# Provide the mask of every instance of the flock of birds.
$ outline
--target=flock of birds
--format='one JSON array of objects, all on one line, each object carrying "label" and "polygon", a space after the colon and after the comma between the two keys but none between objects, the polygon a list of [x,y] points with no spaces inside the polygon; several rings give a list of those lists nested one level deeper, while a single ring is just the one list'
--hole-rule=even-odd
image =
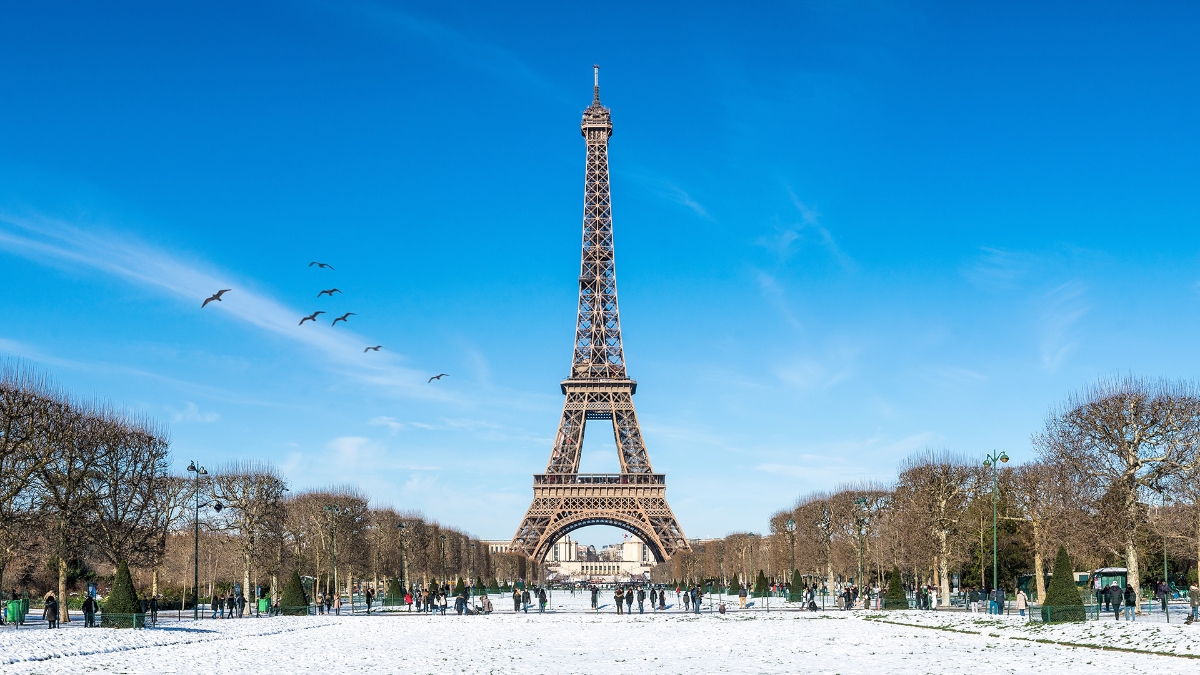
[{"label": "flock of birds", "polygon": [[[221,289],[204,300],[201,306],[202,309],[212,302],[221,302],[224,294],[233,289]],[[317,317],[328,312],[318,310],[309,315],[302,317],[298,325],[303,326],[306,321],[317,322]],[[327,295],[332,299],[334,294],[344,294],[337,287],[319,291],[317,299]],[[348,322],[349,317],[357,315],[353,312],[347,312],[333,319],[331,326],[335,326],[339,322]],[[314,261],[307,266],[311,268],[315,266],[321,269],[336,270],[330,264]],[[377,352],[382,349],[382,344],[364,348],[363,353],[372,351]],[[429,378],[427,384],[447,376],[447,373],[440,373]]]}]

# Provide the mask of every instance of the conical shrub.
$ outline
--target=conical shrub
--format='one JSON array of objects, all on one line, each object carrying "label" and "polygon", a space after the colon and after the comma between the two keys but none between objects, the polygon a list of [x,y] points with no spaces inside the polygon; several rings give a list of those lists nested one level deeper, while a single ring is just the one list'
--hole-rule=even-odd
[{"label": "conical shrub", "polygon": [[497,594],[501,592],[501,589],[497,580],[495,577],[493,577],[488,587],[488,592],[493,594]]},{"label": "conical shrub", "polygon": [[121,562],[117,568],[111,591],[103,605],[101,617],[101,625],[106,627],[129,628],[141,625],[137,622],[136,615],[141,614],[141,606],[134,587],[127,563]]},{"label": "conical shrub", "polygon": [[453,590],[454,595],[458,596],[465,592],[466,588],[464,583],[461,577],[458,578]]},{"label": "conical shrub", "polygon": [[763,570],[759,570],[754,584],[753,591],[755,597],[765,597],[768,592],[768,582]]},{"label": "conical shrub", "polygon": [[280,602],[280,614],[291,616],[300,616],[308,614],[308,605],[298,570],[294,570],[292,575],[285,587]]},{"label": "conical shrub", "polygon": [[898,568],[894,568],[893,572],[889,575],[888,586],[884,601],[884,609],[909,609],[909,603],[904,589],[901,575]]},{"label": "conical shrub", "polygon": [[1046,592],[1046,597],[1042,603],[1042,616],[1044,623],[1084,621],[1086,617],[1082,600],[1075,585],[1073,565],[1064,547],[1060,546],[1055,559],[1052,578]]},{"label": "conical shrub", "polygon": [[791,579],[788,600],[794,602],[799,602],[803,600],[805,592],[803,579],[798,570],[794,570]]}]

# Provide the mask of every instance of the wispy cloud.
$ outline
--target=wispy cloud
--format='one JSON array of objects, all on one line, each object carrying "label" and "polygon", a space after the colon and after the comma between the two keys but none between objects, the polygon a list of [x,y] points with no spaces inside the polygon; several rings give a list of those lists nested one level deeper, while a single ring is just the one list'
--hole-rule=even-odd
[{"label": "wispy cloud", "polygon": [[1029,252],[983,247],[980,255],[962,267],[961,272],[968,281],[986,288],[1009,289],[1018,287],[1022,281],[1026,280],[1036,268],[1040,256]]},{"label": "wispy cloud", "polygon": [[1054,288],[1045,295],[1042,305],[1042,324],[1041,357],[1043,368],[1050,372],[1055,372],[1069,355],[1077,348],[1077,343],[1073,338],[1074,327],[1091,309],[1085,298],[1087,289],[1080,280],[1071,280]]},{"label": "wispy cloud", "polygon": [[201,300],[220,288],[231,288],[220,303],[211,303],[203,311],[230,318],[292,341],[323,357],[328,366],[344,374],[407,396],[446,399],[451,397],[442,390],[423,387],[423,375],[395,364],[396,355],[366,360],[361,359],[362,345],[371,343],[350,330],[323,330],[313,325],[301,330],[296,324],[301,312],[253,290],[254,283],[231,274],[208,269],[202,264],[185,262],[166,251],[140,242],[127,233],[107,231],[54,218],[0,212],[0,248],[47,265],[76,268],[83,266],[194,305],[199,312]]},{"label": "wispy cloud", "polygon": [[171,420],[176,423],[183,422],[195,422],[210,423],[220,420],[220,414],[214,411],[203,411],[194,403],[188,402],[182,410],[171,410]]},{"label": "wispy cloud", "polygon": [[758,243],[770,249],[782,260],[786,261],[794,255],[798,247],[807,241],[814,240],[820,246],[846,271],[856,271],[857,263],[840,248],[830,231],[820,223],[820,215],[797,197],[789,187],[788,193],[800,216],[800,222],[778,227],[775,234],[758,238]]},{"label": "wispy cloud", "polygon": [[631,171],[621,171],[620,175],[629,177],[653,194],[664,200],[683,206],[702,218],[709,220],[713,220],[707,209],[690,193],[673,180],[649,170],[643,169],[636,169]]},{"label": "wispy cloud", "polygon": [[405,38],[417,37],[449,59],[471,68],[486,72],[505,80],[515,79],[558,98],[562,96],[548,81],[511,52],[488,42],[471,37],[459,31],[435,21],[392,6],[366,0],[342,1],[311,0],[311,4],[325,9],[347,21],[375,31],[389,33],[400,32]]}]

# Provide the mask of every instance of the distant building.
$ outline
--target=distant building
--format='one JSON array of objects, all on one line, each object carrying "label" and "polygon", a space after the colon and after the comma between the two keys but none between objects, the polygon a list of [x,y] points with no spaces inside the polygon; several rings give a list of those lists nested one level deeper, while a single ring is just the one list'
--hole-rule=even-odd
[{"label": "distant building", "polygon": [[483,540],[482,543],[487,546],[490,553],[494,554],[507,553],[511,542],[510,540]]},{"label": "distant building", "polygon": [[636,536],[628,536],[623,542],[604,546],[597,552],[594,546],[583,546],[565,536],[555,543],[544,560],[548,575],[559,581],[594,582],[637,581],[648,579],[650,570],[656,563],[648,547]]}]

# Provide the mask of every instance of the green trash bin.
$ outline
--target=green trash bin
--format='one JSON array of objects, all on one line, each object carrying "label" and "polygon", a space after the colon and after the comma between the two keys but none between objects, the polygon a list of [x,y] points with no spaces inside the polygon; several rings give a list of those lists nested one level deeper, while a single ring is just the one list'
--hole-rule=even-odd
[{"label": "green trash bin", "polygon": [[28,601],[18,600],[10,600],[7,604],[7,619],[10,623],[23,624],[25,615],[23,605]]},{"label": "green trash bin", "polygon": [[268,598],[258,598],[258,613],[261,615],[269,615],[270,607]]}]

